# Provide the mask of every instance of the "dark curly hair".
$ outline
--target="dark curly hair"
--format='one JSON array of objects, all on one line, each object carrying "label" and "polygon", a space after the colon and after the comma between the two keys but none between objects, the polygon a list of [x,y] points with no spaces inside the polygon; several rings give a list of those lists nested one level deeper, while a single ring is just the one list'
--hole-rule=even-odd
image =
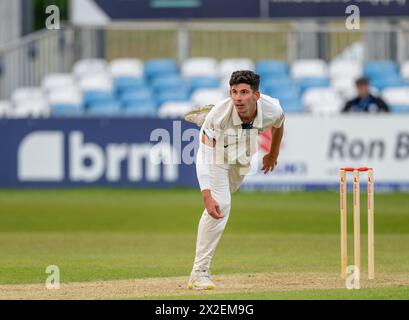
[{"label": "dark curly hair", "polygon": [[229,83],[230,85],[231,86],[243,83],[249,84],[252,90],[254,91],[258,91],[259,89],[260,80],[260,76],[252,71],[248,70],[240,70],[232,73]]}]

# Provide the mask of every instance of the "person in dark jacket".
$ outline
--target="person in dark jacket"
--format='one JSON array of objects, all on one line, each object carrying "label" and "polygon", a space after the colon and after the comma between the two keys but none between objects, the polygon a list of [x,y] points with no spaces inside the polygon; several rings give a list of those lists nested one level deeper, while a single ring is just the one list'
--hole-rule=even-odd
[{"label": "person in dark jacket", "polygon": [[353,99],[348,101],[345,105],[342,112],[367,112],[371,113],[378,112],[390,112],[389,108],[385,102],[382,99],[371,94],[369,88],[369,82],[367,78],[362,77],[356,80],[356,85],[358,96]]}]

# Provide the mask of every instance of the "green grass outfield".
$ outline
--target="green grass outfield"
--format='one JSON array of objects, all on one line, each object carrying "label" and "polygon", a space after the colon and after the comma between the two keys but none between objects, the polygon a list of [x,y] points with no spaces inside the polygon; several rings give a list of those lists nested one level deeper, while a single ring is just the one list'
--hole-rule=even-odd
[{"label": "green grass outfield", "polygon": [[[76,189],[76,190],[0,190],[0,284],[22,284],[45,283],[45,267],[52,264],[60,267],[62,283],[157,277],[189,276],[194,255],[197,224],[202,211],[202,201],[198,190],[161,190]],[[230,219],[213,262],[212,274],[266,273],[270,272],[323,273],[339,274],[339,197],[337,192],[304,192],[282,193],[240,192],[233,195]],[[375,236],[376,272],[392,275],[396,273],[409,273],[409,193],[381,193],[375,195]],[[311,290],[284,292],[214,293],[200,298],[231,299],[317,299],[321,298],[338,299],[409,299],[409,286],[355,290]],[[362,199],[362,267],[366,262],[366,232],[365,199]],[[352,241],[350,241],[349,259],[352,263]],[[198,298],[189,294],[183,298]],[[349,203],[349,212],[352,219],[352,209]],[[351,218],[348,231],[352,231]]]}]

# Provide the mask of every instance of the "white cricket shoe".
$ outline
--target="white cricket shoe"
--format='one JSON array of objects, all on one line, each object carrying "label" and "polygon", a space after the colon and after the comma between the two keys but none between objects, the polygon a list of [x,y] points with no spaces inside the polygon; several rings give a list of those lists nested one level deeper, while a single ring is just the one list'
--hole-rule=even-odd
[{"label": "white cricket shoe", "polygon": [[211,290],[215,289],[215,284],[210,280],[210,276],[208,272],[206,271],[192,271],[188,285],[189,290],[190,289],[197,290]]}]

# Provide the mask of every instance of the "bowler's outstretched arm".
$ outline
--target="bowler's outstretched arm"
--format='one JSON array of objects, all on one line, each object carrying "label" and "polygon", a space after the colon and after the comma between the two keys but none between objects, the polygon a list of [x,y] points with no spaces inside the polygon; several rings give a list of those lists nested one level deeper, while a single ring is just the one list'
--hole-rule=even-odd
[{"label": "bowler's outstretched arm", "polygon": [[268,173],[269,171],[273,171],[277,163],[278,155],[279,157],[280,146],[284,132],[284,124],[283,122],[280,128],[275,128],[274,125],[271,129],[271,135],[272,137],[270,151],[268,154],[263,157],[263,164],[262,171],[264,171],[264,174]]},{"label": "bowler's outstretched arm", "polygon": [[224,215],[220,209],[219,205],[214,199],[211,194],[210,185],[210,167],[211,159],[213,155],[215,144],[216,143],[214,139],[210,140],[205,134],[205,130],[201,138],[200,147],[198,153],[198,158],[196,164],[196,169],[203,200],[205,207],[207,211],[210,216],[216,219],[220,219],[224,217]]}]

